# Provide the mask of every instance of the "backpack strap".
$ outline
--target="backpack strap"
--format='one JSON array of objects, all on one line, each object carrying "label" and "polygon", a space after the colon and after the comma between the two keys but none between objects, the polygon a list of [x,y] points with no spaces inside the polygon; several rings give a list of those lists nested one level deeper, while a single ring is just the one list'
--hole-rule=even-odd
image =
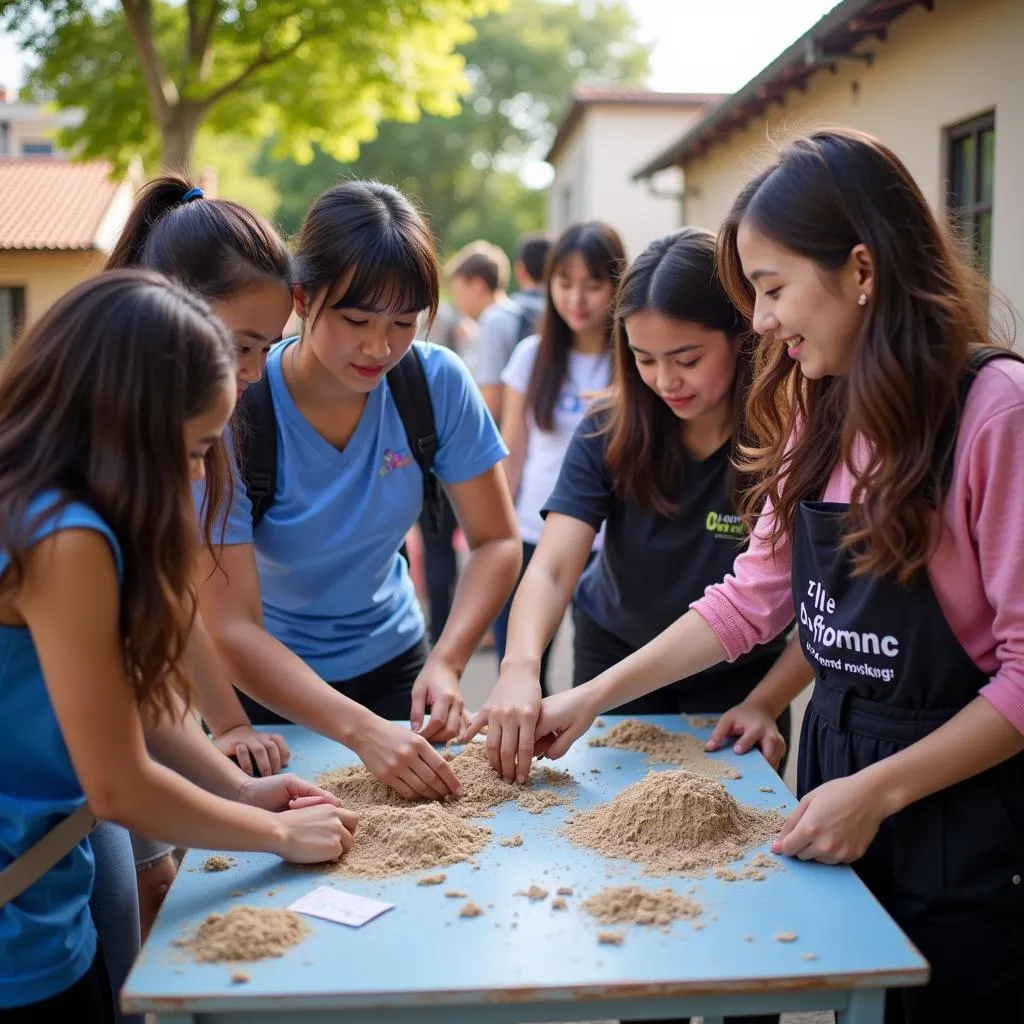
[{"label": "backpack strap", "polygon": [[387,374],[388,385],[404,428],[411,452],[423,475],[424,489],[423,506],[429,531],[435,535],[441,532],[443,513],[443,499],[440,482],[432,470],[437,447],[437,437],[432,400],[422,359],[415,345],[410,350]]},{"label": "backpack strap", "polygon": [[268,373],[264,372],[260,380],[246,388],[239,400],[234,441],[238,466],[252,509],[251,517],[253,528],[257,527],[274,502],[277,479],[277,442],[276,419]]},{"label": "backpack strap", "polygon": [[32,846],[0,872],[0,909],[14,900],[43,877],[91,833],[98,823],[86,801],[47,832]]},{"label": "backpack strap", "polygon": [[[952,483],[956,442],[961,418],[971,388],[982,368],[990,362],[1000,359],[1011,359],[1018,362],[1024,362],[1024,357],[1015,351],[993,347],[984,347],[970,350],[958,380],[955,404],[948,414],[942,426],[935,449],[942,460],[941,480],[942,494],[947,494]],[[939,505],[928,495],[934,507]]]}]

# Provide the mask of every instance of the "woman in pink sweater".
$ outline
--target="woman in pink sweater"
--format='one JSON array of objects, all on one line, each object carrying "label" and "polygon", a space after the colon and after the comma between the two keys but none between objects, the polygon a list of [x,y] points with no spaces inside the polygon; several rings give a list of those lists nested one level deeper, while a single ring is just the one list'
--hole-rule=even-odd
[{"label": "woman in pink sweater", "polygon": [[[886,1024],[1024,1021],[1024,640],[1024,464],[1024,364],[1012,352],[990,346],[985,288],[964,264],[905,167],[892,152],[868,136],[832,129],[797,141],[742,191],[722,229],[718,250],[724,280],[763,340],[747,413],[755,435],[746,455],[761,481],[748,496],[748,513],[760,508],[749,547],[730,575],[644,648],[581,687],[544,700],[537,729],[539,753],[560,757],[600,712],[743,653],[774,636],[795,614],[804,653],[817,675],[800,748],[800,803],[773,847],[779,853],[831,863],[850,863],[932,964],[931,984],[890,994]],[[713,749],[732,734],[739,752],[758,744],[771,757],[782,744],[773,720],[795,695],[768,685],[725,715],[708,744]]]}]

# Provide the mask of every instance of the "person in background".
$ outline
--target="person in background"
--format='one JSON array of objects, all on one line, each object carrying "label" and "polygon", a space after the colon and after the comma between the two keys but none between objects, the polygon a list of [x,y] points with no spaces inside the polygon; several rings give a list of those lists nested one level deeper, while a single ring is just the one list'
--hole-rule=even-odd
[{"label": "person in background", "polygon": [[[542,510],[557,482],[565,453],[592,397],[606,389],[611,379],[614,318],[612,313],[615,294],[627,260],[620,236],[609,226],[597,221],[570,226],[551,247],[547,272],[547,312],[539,332],[518,343],[503,371],[502,434],[510,453],[504,464],[516,507],[523,544],[523,572],[529,564],[543,531]],[[505,656],[511,598],[494,624],[493,631],[499,667]],[[548,643],[539,662],[541,690],[547,694]]]},{"label": "person in background", "polygon": [[[171,845],[269,852],[297,862],[332,861],[351,848],[356,819],[329,794],[290,775],[251,779],[214,748],[190,712],[192,685],[186,659],[195,608],[193,576],[197,529],[189,504],[189,483],[203,475],[205,455],[222,434],[235,404],[235,341],[200,297],[153,272],[106,272],[82,283],[58,300],[11,350],[0,383],[0,717],[18,726],[6,730],[0,749],[0,879],[16,864],[30,876],[0,899],[0,1023],[60,1021],[106,1024],[114,1020],[114,995],[89,907],[95,865],[87,828],[91,813]],[[63,854],[47,871],[32,867],[37,842],[71,819],[84,823],[72,829]]]},{"label": "person in background", "polygon": [[[718,248],[723,281],[762,339],[757,372],[747,400],[748,465],[756,477],[744,508],[756,525],[732,572],[648,645],[579,688],[544,699],[536,729],[539,753],[560,757],[601,711],[737,656],[774,635],[797,613],[801,645],[817,676],[801,734],[798,804],[773,846],[775,853],[831,864],[849,863],[932,966],[928,985],[888,992],[885,1020],[891,1024],[997,1024],[1024,1020],[1024,724],[1024,495],[1024,359],[993,343],[988,283],[973,272],[900,158],[874,138],[848,129],[824,129],[792,143],[742,190],[723,224]],[[718,723],[708,748],[735,734],[769,752],[781,743],[773,719],[797,688],[766,680]]]},{"label": "person in background", "polygon": [[[469,293],[469,300],[486,301],[493,272],[486,259],[492,259],[499,283],[490,294],[490,303],[478,314],[471,314],[478,322],[471,365],[475,380],[496,422],[501,422],[504,387],[501,376],[517,344],[527,337],[539,333],[541,317],[545,307],[544,274],[550,248],[549,238],[536,232],[523,237],[519,244],[513,269],[520,290],[510,297],[503,294],[505,286],[500,280],[508,278],[507,260],[503,252],[483,243],[474,243],[481,248],[475,251],[472,246],[455,257],[449,265],[453,274],[461,266],[464,272],[453,279],[453,292]],[[474,273],[479,284],[466,286],[454,280],[471,280]],[[467,263],[466,259],[473,255],[484,257]]]}]

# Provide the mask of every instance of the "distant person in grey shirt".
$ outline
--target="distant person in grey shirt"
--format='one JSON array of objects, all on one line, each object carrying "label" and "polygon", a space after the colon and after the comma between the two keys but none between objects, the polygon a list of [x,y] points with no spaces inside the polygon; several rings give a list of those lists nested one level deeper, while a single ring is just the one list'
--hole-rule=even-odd
[{"label": "distant person in grey shirt", "polygon": [[515,263],[516,278],[521,290],[511,298],[505,294],[510,271],[508,260],[503,251],[487,242],[471,243],[453,258],[446,267],[453,302],[460,311],[476,320],[478,325],[470,368],[494,419],[500,422],[502,389],[501,374],[519,341],[535,333],[545,302],[543,282],[549,242],[542,234],[525,236],[520,242]]}]

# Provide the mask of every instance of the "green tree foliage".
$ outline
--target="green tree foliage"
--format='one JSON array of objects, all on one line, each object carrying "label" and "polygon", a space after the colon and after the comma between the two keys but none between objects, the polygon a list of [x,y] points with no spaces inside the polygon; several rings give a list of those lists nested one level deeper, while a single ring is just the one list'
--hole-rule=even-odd
[{"label": "green tree foliage", "polygon": [[624,0],[514,0],[505,13],[492,13],[474,22],[476,36],[458,46],[472,87],[456,117],[426,116],[414,123],[381,123],[377,138],[362,147],[357,160],[346,163],[319,149],[308,167],[267,155],[259,168],[273,179],[282,200],[277,217],[288,231],[296,229],[313,198],[333,183],[348,177],[374,177],[392,183],[416,198],[428,213],[444,250],[450,252],[475,237],[485,237],[511,251],[519,235],[544,223],[544,193],[525,187],[518,175],[524,165],[542,158],[568,105],[573,84],[580,82],[641,83],[649,71],[649,50],[637,40],[635,22]]},{"label": "green tree foliage", "polygon": [[310,160],[314,146],[338,159],[354,160],[360,144],[374,137],[378,121],[415,121],[422,111],[441,117],[456,115],[467,84],[457,46],[472,39],[471,20],[505,5],[501,0],[242,0],[0,0],[0,22],[38,62],[26,76],[28,97],[86,111],[83,123],[67,132],[62,142],[85,157],[103,157],[123,168],[135,153],[167,167],[188,167],[198,129],[250,139],[276,138],[277,151],[301,162]]}]

